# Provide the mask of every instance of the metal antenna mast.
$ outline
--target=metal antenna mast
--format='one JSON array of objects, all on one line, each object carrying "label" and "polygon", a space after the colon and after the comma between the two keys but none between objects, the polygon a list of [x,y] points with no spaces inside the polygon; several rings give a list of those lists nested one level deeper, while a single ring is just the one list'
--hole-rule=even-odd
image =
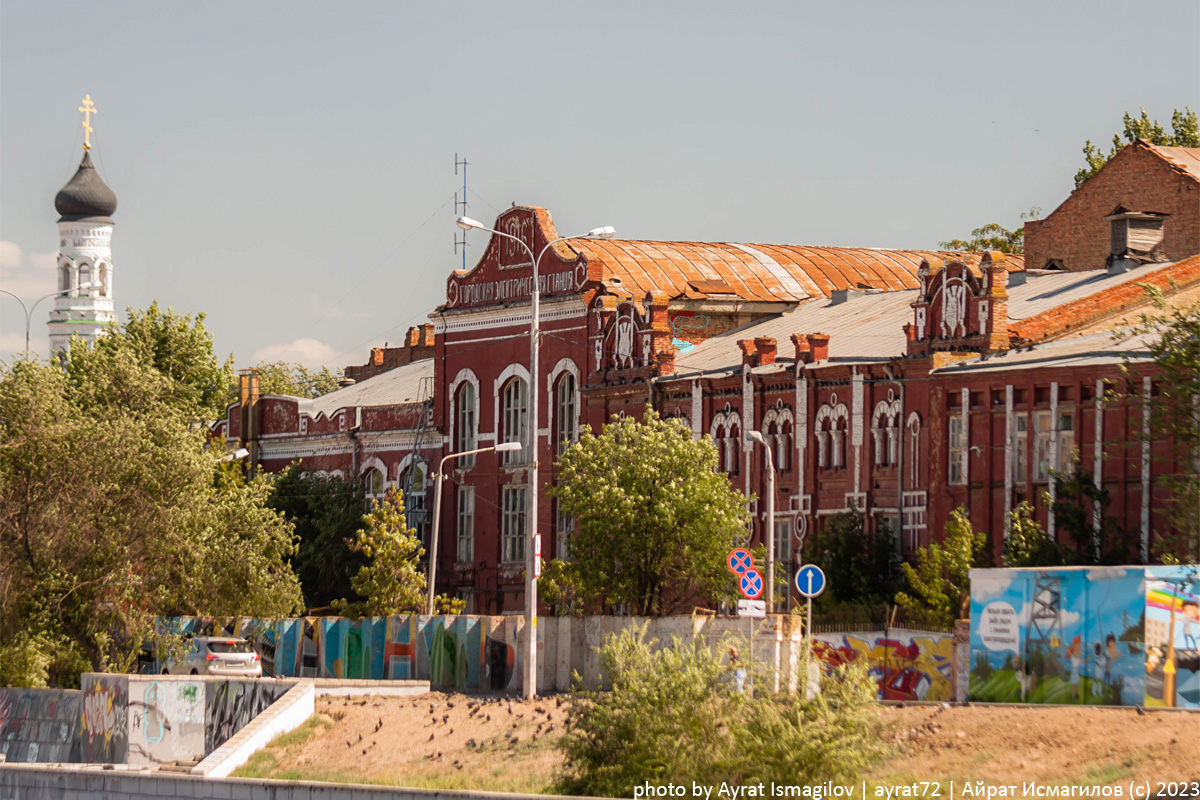
[{"label": "metal antenna mast", "polygon": [[[462,169],[462,181],[461,200],[457,191],[455,197],[455,217],[467,216],[466,212],[468,208],[467,187],[467,170],[468,162],[464,155],[461,160],[456,152],[455,157],[455,174],[458,175],[460,165]],[[461,234],[456,227],[454,245],[454,252],[458,253],[461,246],[462,258],[462,268],[465,272],[466,268],[467,231],[462,229]]]}]

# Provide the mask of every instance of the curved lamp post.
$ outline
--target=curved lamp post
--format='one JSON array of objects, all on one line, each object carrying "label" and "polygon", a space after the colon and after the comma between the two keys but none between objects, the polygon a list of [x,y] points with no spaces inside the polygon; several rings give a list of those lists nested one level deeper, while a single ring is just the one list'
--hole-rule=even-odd
[{"label": "curved lamp post", "polygon": [[524,685],[526,699],[536,698],[537,580],[534,562],[538,519],[538,468],[537,434],[538,426],[538,358],[540,339],[540,291],[538,273],[540,259],[553,244],[573,238],[612,238],[616,232],[612,226],[594,228],[581,237],[560,237],[547,243],[536,256],[530,246],[521,238],[496,229],[489,228],[476,220],[464,216],[457,219],[456,223],[462,230],[479,229],[516,241],[532,260],[530,347],[529,440],[529,485],[528,526],[526,552],[526,625],[528,645],[525,661]]},{"label": "curved lamp post", "polygon": [[470,455],[493,451],[499,452],[518,451],[522,449],[522,444],[518,442],[507,442],[483,448],[449,454],[442,458],[437,471],[434,476],[436,482],[431,543],[429,554],[427,615],[434,615],[435,583],[441,509],[442,487],[445,476],[444,471],[447,461]]},{"label": "curved lamp post", "polygon": [[32,306],[27,307],[22,299],[15,294],[6,290],[0,289],[0,294],[4,294],[14,298],[20,303],[25,314],[26,321],[25,332],[25,351],[27,355],[30,351],[31,325],[32,313],[43,300],[63,295],[76,290],[85,290],[101,285],[94,282],[84,282],[77,287],[60,290],[44,295],[33,302]]}]

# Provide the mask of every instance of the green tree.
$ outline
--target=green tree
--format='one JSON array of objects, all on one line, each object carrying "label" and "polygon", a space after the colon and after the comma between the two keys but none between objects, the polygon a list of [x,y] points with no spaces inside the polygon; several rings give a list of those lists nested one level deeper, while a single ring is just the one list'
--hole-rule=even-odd
[{"label": "green tree", "polygon": [[1041,525],[1035,520],[1033,506],[1027,501],[1022,501],[1008,516],[1009,530],[1005,543],[1003,561],[1005,567],[1044,567],[1061,566],[1065,563],[1057,544],[1049,539]]},{"label": "green tree", "polygon": [[[630,798],[636,786],[697,783],[705,786],[742,785],[771,782],[789,785],[852,783],[883,753],[875,697],[877,689],[862,662],[822,678],[820,695],[814,700],[764,693],[756,696],[733,693],[721,648],[676,640],[661,649],[654,640],[645,640],[645,628],[624,631],[610,639],[600,652],[605,674],[611,678],[611,692],[578,692],[573,705],[570,728],[559,744],[567,760],[557,790],[564,793]],[[754,683],[766,685],[766,675],[761,675]]]},{"label": "green tree", "polygon": [[[996,223],[990,223],[972,231],[969,240],[957,239],[939,242],[940,247],[951,250],[973,252],[998,251],[1003,253],[1016,254],[1023,254],[1023,225],[1011,231]],[[1033,206],[1028,212],[1020,214],[1021,221],[1035,220],[1040,217],[1041,209]]]},{"label": "green tree", "polygon": [[326,365],[317,370],[311,370],[302,364],[278,361],[260,363],[255,367],[259,372],[259,390],[261,394],[279,394],[307,398],[316,398],[338,389],[344,374],[342,370],[331,371]]},{"label": "green tree", "polygon": [[351,580],[352,589],[363,597],[363,601],[335,600],[332,607],[339,613],[351,617],[403,615],[424,610],[426,603],[426,576],[418,568],[418,562],[425,552],[414,530],[405,522],[403,500],[389,489],[382,502],[373,501],[370,511],[361,517],[363,527],[358,531],[354,547],[368,560]]},{"label": "green tree", "polygon": [[869,604],[891,599],[898,587],[899,570],[895,552],[893,534],[881,518],[876,518],[875,532],[867,533],[864,515],[856,509],[850,509],[828,518],[824,528],[815,538],[813,558],[827,576],[828,598],[822,605],[827,613],[830,601],[841,603]]},{"label": "green tree", "polygon": [[960,507],[954,510],[946,523],[944,539],[940,545],[932,542],[918,550],[916,567],[906,563],[900,565],[910,591],[896,594],[895,602],[902,607],[921,607],[934,613],[946,624],[952,624],[954,620],[966,618],[969,614],[969,572],[972,567],[983,566],[988,558],[986,534],[974,532],[965,509]]},{"label": "green tree", "polygon": [[[1184,306],[1170,306],[1156,287],[1143,286],[1155,306],[1153,311],[1142,315],[1140,323],[1132,332],[1145,337],[1153,365],[1156,394],[1145,413],[1150,415],[1150,440],[1158,447],[1164,447],[1175,463],[1174,469],[1159,476],[1158,482],[1170,492],[1166,506],[1168,529],[1155,532],[1152,556],[1161,561],[1195,563],[1200,559],[1200,410],[1200,302]],[[1151,372],[1144,364],[1127,362],[1122,369],[1140,386],[1140,377]]]},{"label": "green tree", "polygon": [[76,685],[81,669],[124,671],[134,663],[142,641],[153,638],[155,615],[286,615],[300,609],[299,586],[286,560],[293,550],[291,525],[265,505],[269,487],[264,479],[245,480],[237,463],[221,464],[209,449],[202,431],[191,425],[194,403],[175,394],[180,384],[151,367],[137,343],[116,335],[99,348],[73,347],[67,371],[30,361],[18,361],[0,375],[0,540],[7,564],[0,578],[0,636],[5,654],[2,679],[10,685]]},{"label": "green tree", "polygon": [[1165,146],[1200,147],[1200,131],[1196,113],[1186,106],[1183,111],[1174,109],[1171,120],[1172,131],[1169,135],[1158,122],[1149,118],[1146,110],[1142,107],[1140,117],[1132,117],[1128,112],[1124,116],[1123,142],[1121,133],[1114,133],[1110,151],[1106,154],[1102,148],[1094,146],[1091,140],[1087,140],[1083,149],[1086,166],[1079,169],[1075,177],[1075,185],[1077,189],[1097,172],[1127,144],[1142,138],[1156,145]]},{"label": "green tree", "polygon": [[296,462],[274,478],[269,503],[270,507],[281,513],[294,525],[298,550],[291,560],[291,564],[299,579],[307,608],[314,609],[329,607],[335,599],[352,597],[355,593],[350,581],[367,562],[361,550],[352,549],[362,522],[365,500],[360,487],[337,476],[319,478],[305,472],[302,464]]},{"label": "green tree", "polygon": [[[222,366],[215,357],[212,337],[204,325],[205,313],[180,315],[170,308],[163,313],[155,300],[145,311],[127,308],[127,321],[121,328],[98,340],[94,349],[105,355],[131,353],[143,364],[154,369],[168,381],[168,389],[161,398],[188,408],[198,418],[209,420],[219,418],[225,411],[230,389],[234,382],[231,356]],[[77,366],[87,348],[71,349],[70,363]],[[81,359],[86,363],[93,361],[90,357]]]},{"label": "green tree", "polygon": [[717,452],[708,437],[693,441],[692,432],[678,421],[662,419],[651,409],[642,421],[616,417],[596,436],[586,429],[579,442],[566,451],[558,460],[559,484],[551,490],[563,513],[577,519],[578,531],[570,538],[570,561],[562,569],[579,589],[585,602],[623,603],[638,615],[666,615],[686,605],[697,594],[709,601],[730,598],[735,588],[724,563],[730,547],[745,540],[749,520],[745,497],[731,486],[726,475],[717,471]]},{"label": "green tree", "polygon": [[[1077,462],[1074,469],[1067,474],[1051,470],[1056,489],[1054,502],[1050,502],[1048,494],[1045,498],[1054,517],[1058,541],[1059,557],[1066,563],[1082,565],[1115,565],[1127,563],[1135,549],[1134,535],[1122,527],[1115,518],[1106,513],[1111,500],[1108,490],[1096,486],[1091,472],[1082,469]],[[1095,530],[1094,513],[1100,514],[1100,530]]]}]

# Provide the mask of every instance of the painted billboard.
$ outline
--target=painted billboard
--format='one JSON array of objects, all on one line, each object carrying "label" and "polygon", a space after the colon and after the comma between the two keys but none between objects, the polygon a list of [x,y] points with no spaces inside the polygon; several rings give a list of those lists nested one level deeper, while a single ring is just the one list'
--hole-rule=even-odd
[{"label": "painted billboard", "polygon": [[953,634],[892,630],[878,633],[837,633],[815,634],[813,653],[828,667],[834,667],[858,658],[865,658],[870,667],[870,674],[879,687],[878,698],[882,700],[922,700],[935,701],[952,699],[951,668],[953,657]]},{"label": "painted billboard", "polygon": [[969,697],[973,701],[1197,707],[1200,703],[1200,613],[1200,589],[1196,566],[1168,567],[1132,566],[971,570],[971,661]]},{"label": "painted billboard", "polygon": [[1146,648],[1145,671],[1145,705],[1150,707],[1200,708],[1200,566],[1146,567],[1146,586],[1144,639]]}]

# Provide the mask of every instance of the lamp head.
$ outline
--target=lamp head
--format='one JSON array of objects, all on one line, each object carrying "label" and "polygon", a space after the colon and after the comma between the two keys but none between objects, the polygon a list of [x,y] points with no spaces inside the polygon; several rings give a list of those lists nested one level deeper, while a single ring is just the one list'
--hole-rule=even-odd
[{"label": "lamp head", "polygon": [[509,442],[498,444],[493,448],[497,452],[501,452],[518,451],[522,450],[522,443],[513,441],[515,442]]},{"label": "lamp head", "polygon": [[746,434],[746,440],[749,441],[756,442],[765,446],[766,442],[761,432],[757,431],[748,431]]},{"label": "lamp head", "polygon": [[463,230],[478,229],[483,230],[487,230],[486,226],[474,219],[464,216],[460,216],[456,221],[456,225]]},{"label": "lamp head", "polygon": [[612,239],[615,235],[615,228],[612,226],[603,226],[591,230],[585,235],[590,238]]}]

